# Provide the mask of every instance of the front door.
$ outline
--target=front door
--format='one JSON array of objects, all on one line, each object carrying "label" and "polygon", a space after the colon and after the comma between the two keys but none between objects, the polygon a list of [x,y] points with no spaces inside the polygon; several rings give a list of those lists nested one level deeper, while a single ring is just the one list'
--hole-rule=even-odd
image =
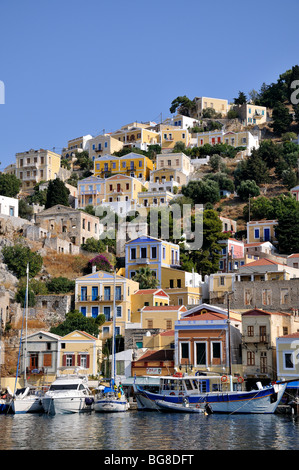
[{"label": "front door", "polygon": [[196,365],[206,365],[206,344],[202,342],[198,342],[197,344],[196,342]]}]

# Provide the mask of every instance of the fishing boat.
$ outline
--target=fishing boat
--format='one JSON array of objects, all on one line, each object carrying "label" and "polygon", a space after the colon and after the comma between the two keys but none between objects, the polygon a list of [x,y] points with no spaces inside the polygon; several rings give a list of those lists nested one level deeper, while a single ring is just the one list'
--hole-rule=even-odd
[{"label": "fishing boat", "polygon": [[42,398],[42,406],[45,413],[53,415],[57,414],[76,413],[90,411],[93,409],[94,398],[88,386],[88,380],[86,375],[80,373],[80,368],[75,368],[74,373],[68,373],[59,375]]},{"label": "fishing boat", "polygon": [[117,387],[116,382],[115,350],[115,326],[116,316],[115,293],[116,277],[116,273],[114,272],[113,316],[112,348],[111,375],[111,377],[109,386],[100,385],[97,389],[95,397],[94,410],[97,412],[126,412],[129,408],[129,403],[125,394],[121,386]]},{"label": "fishing boat", "polygon": [[264,387],[258,381],[256,389],[248,391],[238,389],[240,384],[239,377],[234,378],[230,376],[194,375],[195,376],[184,375],[179,373],[172,376],[164,376],[159,379],[159,387],[144,385],[133,384],[138,409],[146,410],[153,410],[157,411],[162,401],[171,405],[182,404],[182,401],[186,396],[191,406],[199,406],[206,403],[211,406],[213,413],[263,413],[263,414],[275,412],[288,383],[284,382],[276,382]]}]

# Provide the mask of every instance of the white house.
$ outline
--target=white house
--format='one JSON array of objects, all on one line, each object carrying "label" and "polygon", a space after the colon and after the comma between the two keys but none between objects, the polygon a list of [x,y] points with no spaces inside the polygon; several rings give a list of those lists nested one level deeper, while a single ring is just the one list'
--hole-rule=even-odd
[{"label": "white house", "polygon": [[0,214],[18,217],[18,203],[19,203],[18,199],[2,196],[0,196]]}]

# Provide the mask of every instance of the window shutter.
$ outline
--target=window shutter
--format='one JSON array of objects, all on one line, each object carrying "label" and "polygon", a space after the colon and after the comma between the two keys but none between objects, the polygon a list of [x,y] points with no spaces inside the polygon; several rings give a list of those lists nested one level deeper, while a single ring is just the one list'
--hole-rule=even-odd
[{"label": "window shutter", "polygon": [[64,353],[62,360],[62,365],[65,366],[66,366],[66,356]]},{"label": "window shutter", "polygon": [[73,354],[72,357],[72,366],[75,366],[75,354]]},{"label": "window shutter", "polygon": [[90,361],[90,357],[89,353],[86,357],[86,367],[89,368]]},{"label": "window shutter", "polygon": [[78,354],[77,359],[77,365],[80,366],[81,366],[81,356],[82,355]]}]

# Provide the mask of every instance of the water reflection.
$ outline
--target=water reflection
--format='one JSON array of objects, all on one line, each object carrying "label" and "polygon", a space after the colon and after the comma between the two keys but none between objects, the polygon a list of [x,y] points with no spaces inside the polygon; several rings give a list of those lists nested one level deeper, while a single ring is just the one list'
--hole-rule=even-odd
[{"label": "water reflection", "polygon": [[105,414],[95,413],[50,416],[46,415],[12,415],[6,416],[0,415],[0,423],[2,434],[0,445],[0,450],[73,450],[174,450],[261,450],[265,449],[282,450],[299,450],[299,418],[282,415],[214,415],[208,416],[193,414],[187,415],[150,412],[133,411],[126,413]]}]

